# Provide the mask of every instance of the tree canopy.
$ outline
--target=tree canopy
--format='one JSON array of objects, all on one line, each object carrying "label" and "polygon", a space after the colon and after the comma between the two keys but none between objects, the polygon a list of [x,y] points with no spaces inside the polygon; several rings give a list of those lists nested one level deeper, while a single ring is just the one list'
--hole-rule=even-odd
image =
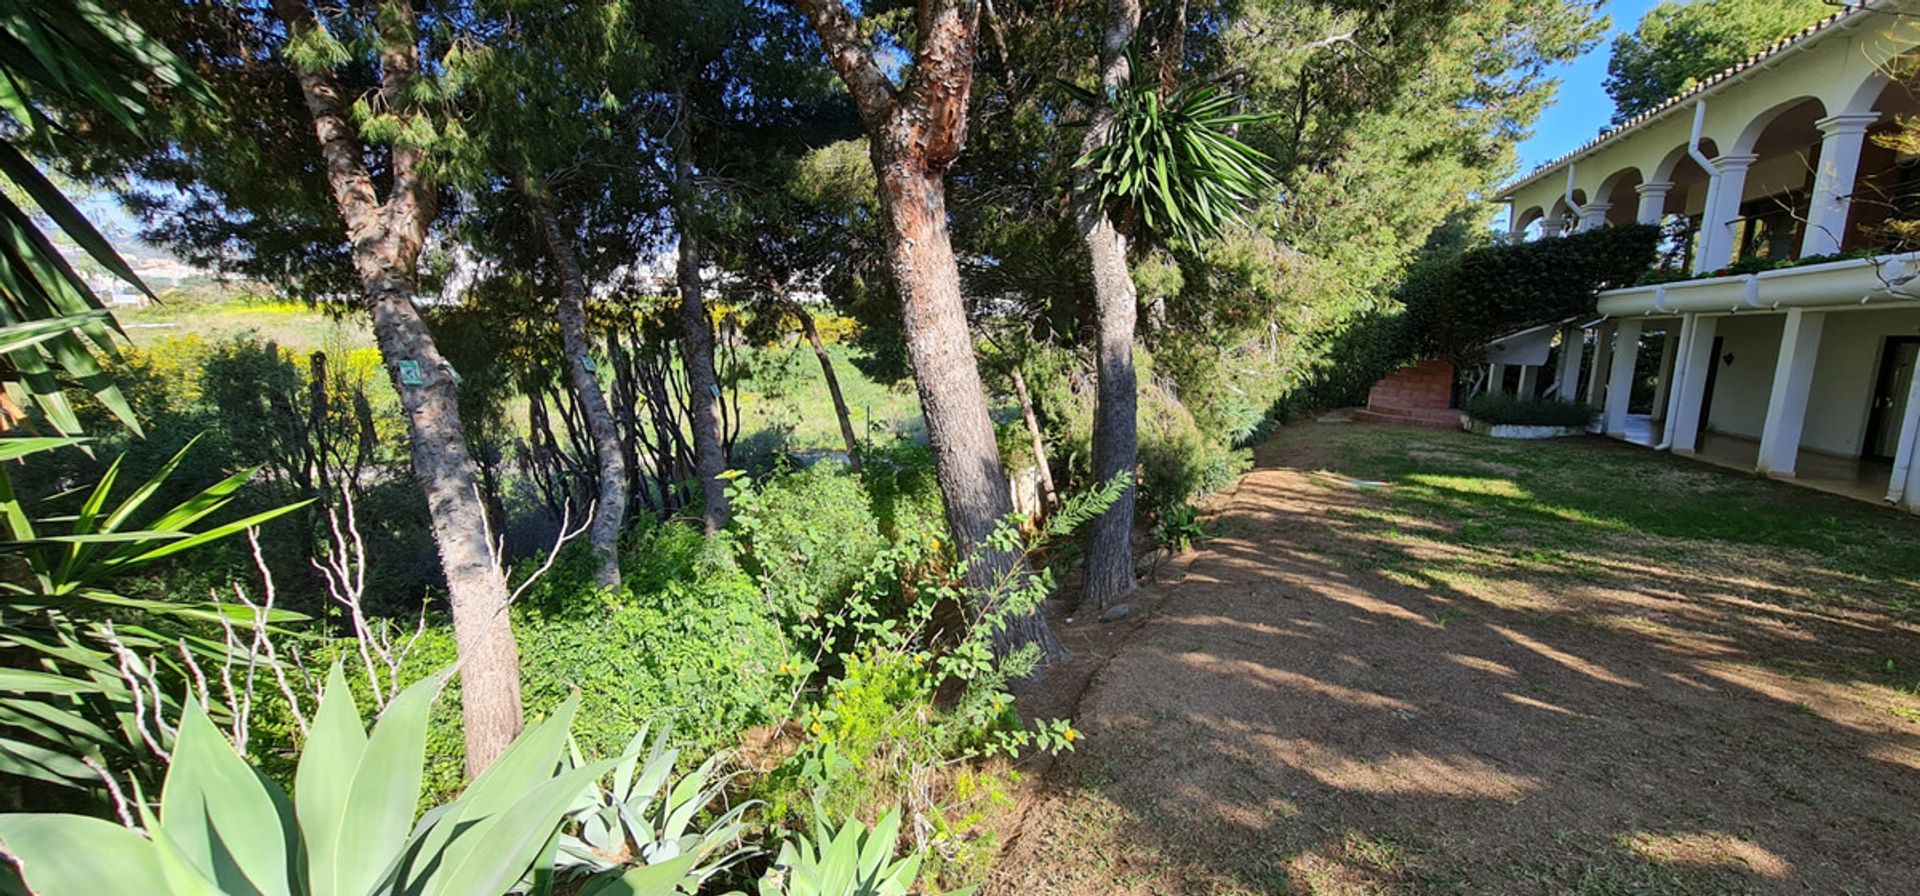
[{"label": "tree canopy", "polygon": [[1619,34],[1613,43],[1605,88],[1616,104],[1612,123],[1619,124],[1694,86],[1701,80],[1730,67],[1751,54],[1831,14],[1836,6],[1824,0],[1669,0],[1649,11],[1632,31]]}]

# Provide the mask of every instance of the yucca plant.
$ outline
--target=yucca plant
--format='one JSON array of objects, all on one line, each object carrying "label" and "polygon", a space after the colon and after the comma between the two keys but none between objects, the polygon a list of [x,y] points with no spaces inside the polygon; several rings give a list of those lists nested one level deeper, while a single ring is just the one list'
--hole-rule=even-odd
[{"label": "yucca plant", "polygon": [[[28,887],[36,896],[104,896],[108,894],[231,894],[235,896],[499,896],[518,890],[532,868],[547,856],[569,808],[592,783],[616,764],[612,761],[570,766],[561,760],[577,699],[526,731],[456,799],[417,817],[430,706],[448,677],[440,674],[410,687],[392,701],[368,733],[340,668],[335,664],[297,766],[292,797],[246,763],[194,702],[188,703],[157,809],[137,806],[142,831],[84,815],[0,814],[0,847],[17,862]],[[656,866],[652,878],[613,892],[665,896],[682,891],[693,856]]]},{"label": "yucca plant", "polygon": [[[774,863],[758,883],[758,896],[906,896],[918,882],[922,856],[918,853],[896,860],[894,856],[902,821],[901,813],[896,809],[886,814],[871,830],[856,819],[850,819],[835,832],[818,825],[814,842],[800,836],[782,844]],[[975,888],[967,888],[947,896],[969,896]]]},{"label": "yucca plant", "polygon": [[[233,536],[298,508],[298,503],[214,525],[203,524],[228,506],[253,471],[241,471],[168,508],[147,509],[192,447],[191,443],[145,481],[120,495],[118,460],[92,486],[61,497],[78,502],[75,512],[63,514],[42,513],[15,493],[7,466],[0,466],[0,558],[14,570],[0,585],[0,647],[8,666],[0,672],[0,772],[67,790],[99,787],[98,766],[133,770],[166,745],[148,742],[165,731],[144,720],[179,711],[170,686],[185,679],[185,670],[162,673],[184,648],[217,669],[229,661],[229,644],[201,633],[223,624],[243,628],[296,621],[299,615],[276,610],[257,620],[253,608],[202,601],[169,601],[129,597],[113,587],[117,578],[213,541]],[[42,453],[86,444],[82,437],[0,437],[0,461],[26,461]],[[140,678],[167,680],[167,689],[143,695]]]},{"label": "yucca plant", "polygon": [[76,434],[81,427],[63,387],[74,382],[91,393],[126,426],[139,430],[132,411],[100,365],[99,355],[113,355],[112,333],[117,328],[87,284],[58,251],[20,200],[25,198],[93,260],[114,275],[146,293],[147,289],[114,249],[21,149],[55,154],[69,134],[58,124],[61,112],[70,110],[97,116],[136,133],[151,109],[152,85],[160,85],[187,100],[215,107],[217,100],[185,61],[97,0],[0,0],[0,116],[12,120],[7,139],[0,144],[0,233],[0,327],[64,318],[72,323],[34,344],[8,348],[0,362],[0,383],[14,405],[37,404],[53,429]]},{"label": "yucca plant", "polygon": [[[1111,139],[1080,157],[1074,167],[1091,170],[1098,203],[1118,220],[1133,220],[1145,235],[1161,242],[1181,241],[1191,245],[1218,235],[1226,226],[1241,221],[1241,212],[1276,183],[1267,167],[1272,158],[1235,137],[1238,126],[1265,120],[1271,115],[1235,112],[1241,98],[1215,84],[1183,85],[1163,97],[1154,67],[1135,62],[1131,81],[1107,98],[1115,117]],[[1088,105],[1098,105],[1100,97],[1082,87],[1065,83],[1065,90]]]},{"label": "yucca plant", "polygon": [[[592,785],[569,812],[566,829],[558,841],[553,868],[562,880],[599,875],[600,880],[581,889],[581,896],[599,893],[626,893],[627,878],[644,879],[657,873],[660,866],[686,867],[675,875],[697,886],[754,852],[738,845],[746,826],[741,818],[752,803],[741,803],[703,822],[701,817],[719,802],[733,776],[717,774],[724,755],[715,754],[697,768],[676,780],[673,776],[681,751],[667,748],[668,731],[649,739],[649,725],[635,735],[614,765],[609,786]],[[584,765],[576,749],[569,754],[575,768]]]}]

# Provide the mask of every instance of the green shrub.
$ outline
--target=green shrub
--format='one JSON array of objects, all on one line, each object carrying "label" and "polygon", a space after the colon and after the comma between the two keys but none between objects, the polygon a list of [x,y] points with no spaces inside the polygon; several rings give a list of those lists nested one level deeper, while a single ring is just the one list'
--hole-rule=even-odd
[{"label": "green shrub", "polygon": [[871,503],[872,512],[881,535],[894,544],[925,544],[946,538],[948,531],[931,451],[925,446],[903,441],[871,446],[864,456],[861,476]]},{"label": "green shrub", "polygon": [[635,729],[653,718],[673,724],[681,741],[706,748],[730,745],[741,730],[773,720],[788,685],[779,672],[792,653],[787,637],[767,609],[756,581],[733,562],[727,537],[706,538],[690,527],[666,523],[631,537],[622,589],[599,590],[578,554],[564,570],[557,568],[515,608],[515,628],[520,644],[524,698],[530,712],[544,711],[577,690],[582,698],[582,719],[575,732],[583,748],[598,755],[615,755]]},{"label": "green shrub", "polygon": [[1593,421],[1596,415],[1596,409],[1583,403],[1571,403],[1551,399],[1525,398],[1508,393],[1482,393],[1471,398],[1466,402],[1465,411],[1473,419],[1493,425],[1519,425],[1585,427]]},{"label": "green shrub", "polygon": [[1217,439],[1207,437],[1182,405],[1157,388],[1143,390],[1139,429],[1140,503],[1154,519],[1161,519],[1194,498],[1224,489],[1251,465],[1251,455],[1247,450],[1232,448]]},{"label": "green shrub", "polygon": [[885,545],[864,483],[844,465],[824,461],[797,471],[779,470],[762,481],[736,480],[732,490],[732,529],[738,538],[742,566],[757,579],[775,616],[788,624],[836,609]]}]

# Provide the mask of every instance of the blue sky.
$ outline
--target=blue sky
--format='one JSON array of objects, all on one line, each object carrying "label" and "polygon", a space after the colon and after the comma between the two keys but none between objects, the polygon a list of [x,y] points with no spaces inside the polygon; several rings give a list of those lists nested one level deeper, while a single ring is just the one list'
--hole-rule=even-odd
[{"label": "blue sky", "polygon": [[1558,67],[1554,74],[1562,80],[1556,99],[1536,124],[1533,136],[1519,144],[1521,172],[1525,172],[1578,146],[1597,135],[1611,117],[1613,106],[1603,87],[1613,35],[1631,30],[1645,13],[1657,4],[1660,0],[1608,0],[1603,11],[1612,17],[1611,29],[1603,40],[1587,53],[1570,63]]}]

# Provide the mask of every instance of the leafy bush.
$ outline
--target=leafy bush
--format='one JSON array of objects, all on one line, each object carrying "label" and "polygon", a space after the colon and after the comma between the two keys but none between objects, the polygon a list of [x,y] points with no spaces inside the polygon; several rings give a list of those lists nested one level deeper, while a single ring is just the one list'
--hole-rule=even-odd
[{"label": "leafy bush", "polygon": [[885,545],[866,488],[859,476],[841,464],[823,461],[798,471],[780,471],[760,482],[737,478],[732,487],[732,531],[738,536],[742,566],[758,580],[774,616],[788,624],[836,610]]},{"label": "leafy bush", "polygon": [[515,607],[515,624],[521,652],[524,700],[535,712],[555,705],[577,691],[585,713],[575,735],[589,752],[613,756],[645,719],[671,720],[687,743],[709,748],[730,744],[739,731],[773,720],[789,685],[778,670],[790,660],[789,639],[767,610],[756,581],[733,562],[726,537],[707,538],[688,526],[665,523],[630,537],[623,588],[612,592],[594,587],[584,552],[574,553],[565,569],[556,568]]},{"label": "leafy bush", "polygon": [[1157,388],[1143,390],[1139,433],[1140,503],[1155,520],[1163,518],[1192,499],[1227,487],[1252,464],[1250,452],[1230,447],[1216,439],[1208,438],[1182,405]]},{"label": "leafy bush", "polygon": [[1549,399],[1525,398],[1508,393],[1482,393],[1471,398],[1466,402],[1465,411],[1473,419],[1493,425],[1524,425],[1570,427],[1585,427],[1593,421],[1596,415],[1596,409],[1583,403],[1572,403]]}]

